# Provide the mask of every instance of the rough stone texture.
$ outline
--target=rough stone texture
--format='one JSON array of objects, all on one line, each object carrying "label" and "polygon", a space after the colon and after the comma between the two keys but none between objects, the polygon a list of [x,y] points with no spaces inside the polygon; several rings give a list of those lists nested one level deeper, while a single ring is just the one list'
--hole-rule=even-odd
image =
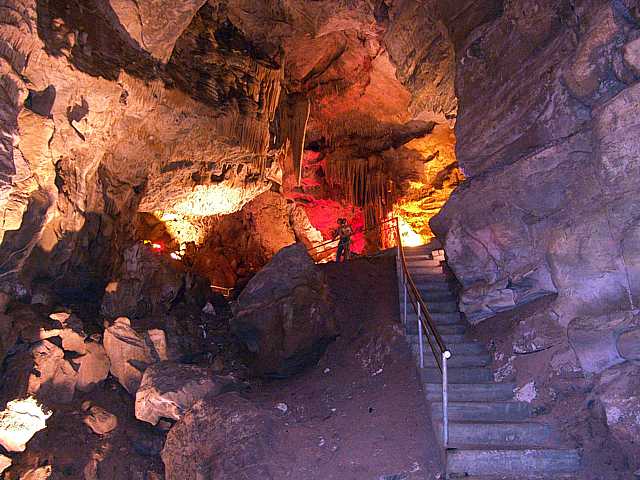
[{"label": "rough stone texture", "polygon": [[130,320],[122,317],[115,320],[114,324],[107,328],[104,333],[104,347],[110,363],[110,372],[130,394],[134,395],[140,385],[144,371],[153,361],[151,353],[143,338],[130,326]]},{"label": "rough stone texture", "polygon": [[116,416],[102,408],[95,405],[90,405],[83,419],[83,421],[92,431],[98,435],[104,435],[114,430],[118,425],[118,420]]},{"label": "rough stone texture", "polygon": [[568,325],[568,335],[569,341],[579,360],[583,371],[591,373],[599,373],[613,366],[624,362],[626,358],[621,355],[618,346],[618,342],[620,335],[634,327],[640,325],[638,315],[633,312],[617,312],[612,314],[597,317],[577,318]]},{"label": "rough stone texture", "polygon": [[123,316],[134,318],[142,317],[148,314],[166,312],[174,301],[184,283],[184,274],[173,268],[166,257],[154,252],[150,246],[141,243],[137,243],[124,252],[123,272],[121,277],[109,283],[106,288],[102,304],[102,312],[105,316],[113,318]]},{"label": "rough stone texture", "polygon": [[0,455],[0,474],[10,467],[12,463],[12,460],[8,457],[4,455]]},{"label": "rough stone texture", "polygon": [[[178,1],[154,0],[140,3],[126,0],[111,0],[104,5],[105,10],[110,8],[116,16],[122,26],[141,49],[145,50],[161,61],[166,62],[172,54],[175,43],[178,38],[187,27],[198,9],[204,4],[206,0],[186,0]],[[157,15],[160,11],[163,15]]]},{"label": "rough stone texture", "polygon": [[328,293],[324,277],[307,252],[303,244],[299,243],[280,251],[264,269],[254,276],[239,297],[234,309],[234,317],[231,324],[232,330],[245,344],[253,357],[253,367],[257,373],[283,376],[293,374],[318,360],[328,344],[339,332],[327,298]]},{"label": "rough stone texture", "polygon": [[109,358],[102,344],[95,342],[85,343],[86,353],[76,361],[79,365],[76,388],[80,391],[87,392],[91,390],[98,384],[108,377],[110,369],[110,363]]},{"label": "rough stone texture", "polygon": [[56,403],[68,403],[73,399],[78,375],[70,362],[64,358],[65,352],[49,340],[44,340],[33,344],[8,358],[4,379],[2,395],[7,400],[26,397],[32,395],[45,404]]},{"label": "rough stone texture", "polygon": [[270,417],[253,404],[236,394],[231,393],[215,397],[208,397],[195,404],[169,432],[162,454],[167,480],[191,480],[206,479],[235,480],[240,479],[253,480],[273,478],[269,466],[269,440],[271,428]]},{"label": "rough stone texture", "polygon": [[139,388],[136,393],[135,410],[136,418],[143,421],[156,425],[161,418],[178,420],[197,402],[208,395],[213,396],[220,393],[229,380],[221,377],[213,377],[209,370],[193,365],[182,365],[171,362],[160,362],[146,369]]},{"label": "rough stone texture", "polygon": [[[499,311],[550,293],[558,293],[555,310],[563,327],[577,316],[598,316],[614,310],[633,308],[635,267],[624,252],[633,260],[636,216],[628,200],[632,198],[638,174],[637,109],[638,84],[614,66],[626,39],[638,29],[624,14],[624,7],[611,2],[582,2],[575,16],[558,2],[550,0],[535,8],[526,2],[510,4],[500,18],[481,27],[457,54],[460,60],[456,78],[461,109],[456,126],[458,159],[468,179],[431,224],[445,243],[449,262],[463,286],[462,307],[472,321],[482,320]],[[582,33],[578,41],[566,24],[575,25]]]},{"label": "rough stone texture", "polygon": [[32,397],[22,400],[15,400],[8,403],[5,410],[0,413],[0,443],[8,452],[21,452],[25,450],[27,442],[32,438],[34,434],[46,427],[46,420],[51,416],[52,412],[44,410]]}]

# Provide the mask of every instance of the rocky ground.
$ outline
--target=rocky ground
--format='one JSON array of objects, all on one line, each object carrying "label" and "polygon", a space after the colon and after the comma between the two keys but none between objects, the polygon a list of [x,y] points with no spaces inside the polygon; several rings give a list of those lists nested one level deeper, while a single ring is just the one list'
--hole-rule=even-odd
[{"label": "rocky ground", "polygon": [[[289,457],[279,478],[330,479],[352,480],[387,478],[401,478],[414,479],[435,478],[440,467],[435,439],[415,370],[400,329],[397,307],[393,258],[362,258],[348,264],[324,264],[342,334],[329,348],[317,366],[305,374],[285,381],[275,381],[263,385],[250,394],[257,402],[276,411],[277,422],[280,426],[275,435],[274,447]],[[277,411],[279,402],[287,406],[286,412]]]},{"label": "rocky ground", "polygon": [[[8,409],[0,414],[0,441],[13,465],[4,472],[6,480],[91,479],[181,480],[207,478],[225,479],[284,478],[326,479],[403,478],[438,478],[439,458],[416,374],[399,328],[395,297],[396,290],[393,258],[362,258],[348,264],[315,266],[301,245],[283,249],[232,304],[234,315],[219,297],[197,298],[199,291],[186,273],[154,253],[135,247],[128,253],[123,275],[108,286],[101,306],[64,307],[65,300],[50,294],[45,305],[8,301],[5,318],[11,319],[16,335],[3,364],[3,381],[0,393],[5,401],[32,395],[41,402],[45,427],[15,421],[24,419]],[[270,331],[269,342],[253,344],[246,336],[252,329]],[[144,280],[138,297],[148,301],[142,306],[123,293],[134,290],[135,280]],[[293,303],[298,308],[296,317],[286,317]],[[257,304],[262,315],[250,314]]]}]

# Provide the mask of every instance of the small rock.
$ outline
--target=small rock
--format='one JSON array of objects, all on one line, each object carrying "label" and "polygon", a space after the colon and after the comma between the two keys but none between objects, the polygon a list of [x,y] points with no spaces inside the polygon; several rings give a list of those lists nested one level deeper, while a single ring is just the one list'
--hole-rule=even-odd
[{"label": "small rock", "polygon": [[166,335],[164,331],[160,329],[152,329],[147,331],[145,335],[145,339],[150,347],[153,355],[157,361],[165,361],[169,360],[168,349]]},{"label": "small rock", "polygon": [[7,468],[11,466],[12,462],[11,458],[8,457],[0,454],[0,474],[6,470]]},{"label": "small rock", "polygon": [[156,425],[161,418],[179,420],[185,411],[189,409],[198,401],[208,395],[218,395],[230,380],[223,377],[212,377],[208,370],[194,365],[184,365],[171,362],[160,362],[146,369],[139,388],[136,394],[135,411],[136,418],[143,421]]},{"label": "small rock", "polygon": [[86,343],[86,353],[78,360],[80,365],[78,375],[76,387],[79,391],[86,392],[90,391],[99,383],[106,379],[109,373],[110,367],[109,359],[104,348],[101,344],[93,342]]},{"label": "small rock", "polygon": [[210,302],[207,302],[205,306],[203,307],[202,312],[209,315],[214,315],[215,317],[216,313],[215,309],[213,306]]},{"label": "small rock", "polygon": [[323,372],[323,373],[327,374],[330,373],[331,369],[330,371],[330,368],[325,368]]},{"label": "small rock", "polygon": [[283,414],[287,412],[288,410],[288,406],[284,403],[277,403],[275,407],[277,409],[283,413]]},{"label": "small rock", "polygon": [[8,294],[4,292],[0,292],[0,314],[2,314],[6,313],[8,305],[11,300],[11,298]]},{"label": "small rock", "polygon": [[108,412],[102,408],[94,405],[88,408],[88,415],[84,417],[83,422],[95,433],[99,435],[103,435],[112,431],[118,426],[118,420],[116,416]]},{"label": "small rock", "polygon": [[26,449],[26,444],[33,436],[37,432],[46,428],[46,421],[53,413],[49,411],[45,412],[43,409],[32,396],[22,400],[15,400],[8,403],[6,409],[0,413],[0,443],[7,451],[14,452],[22,452]]}]

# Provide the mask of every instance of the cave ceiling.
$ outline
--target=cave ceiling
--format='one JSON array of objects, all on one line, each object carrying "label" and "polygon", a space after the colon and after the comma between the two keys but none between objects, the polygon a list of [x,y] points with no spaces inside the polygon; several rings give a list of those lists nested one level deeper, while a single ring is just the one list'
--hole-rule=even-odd
[{"label": "cave ceiling", "polygon": [[[126,220],[132,211],[170,213],[202,217],[232,213],[270,189],[298,190],[296,199],[311,204],[318,196],[351,201],[361,208],[373,201],[385,213],[402,206],[398,199],[407,198],[413,205],[403,213],[428,235],[421,202],[426,198],[436,212],[459,180],[452,132],[458,106],[453,87],[455,30],[446,26],[455,11],[438,1],[296,0],[249,1],[157,0],[2,0],[2,84],[2,148],[0,152],[0,200],[3,212],[0,234],[8,258],[2,270],[15,271],[34,248],[48,254],[54,263],[66,262],[87,237],[107,244],[130,229]],[[305,191],[301,176],[317,174],[316,167],[308,164],[308,151],[321,151],[325,189]],[[487,13],[481,8],[476,22],[485,21]],[[366,188],[354,189],[361,177]],[[385,197],[393,184],[394,199]],[[73,246],[58,247],[62,239]]]}]

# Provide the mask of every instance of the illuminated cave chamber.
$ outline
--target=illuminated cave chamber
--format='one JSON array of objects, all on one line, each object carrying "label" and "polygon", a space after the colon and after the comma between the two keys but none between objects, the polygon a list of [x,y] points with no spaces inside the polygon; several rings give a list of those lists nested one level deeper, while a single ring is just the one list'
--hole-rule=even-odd
[{"label": "illuminated cave chamber", "polygon": [[[569,431],[602,466],[638,468],[639,415],[637,330],[640,299],[640,221],[638,216],[640,65],[640,13],[634,0],[459,0],[219,0],[0,0],[0,321],[0,355],[13,385],[0,388],[6,395],[69,398],[109,376],[132,392],[140,381],[140,371],[123,361],[112,371],[105,360],[105,334],[113,356],[130,345],[142,364],[171,356],[191,366],[228,353],[215,343],[217,329],[228,328],[229,305],[222,296],[207,297],[211,284],[233,297],[286,246],[299,242],[308,248],[330,238],[340,216],[359,231],[397,215],[406,245],[426,244],[435,236],[444,247],[449,270],[458,284],[458,307],[485,342],[495,347],[492,364],[535,409],[568,419]],[[355,238],[352,250],[367,253],[384,244],[384,237]],[[28,468],[53,468],[41,462]],[[593,478],[614,478],[608,471]],[[135,478],[119,471],[118,478]]]}]

